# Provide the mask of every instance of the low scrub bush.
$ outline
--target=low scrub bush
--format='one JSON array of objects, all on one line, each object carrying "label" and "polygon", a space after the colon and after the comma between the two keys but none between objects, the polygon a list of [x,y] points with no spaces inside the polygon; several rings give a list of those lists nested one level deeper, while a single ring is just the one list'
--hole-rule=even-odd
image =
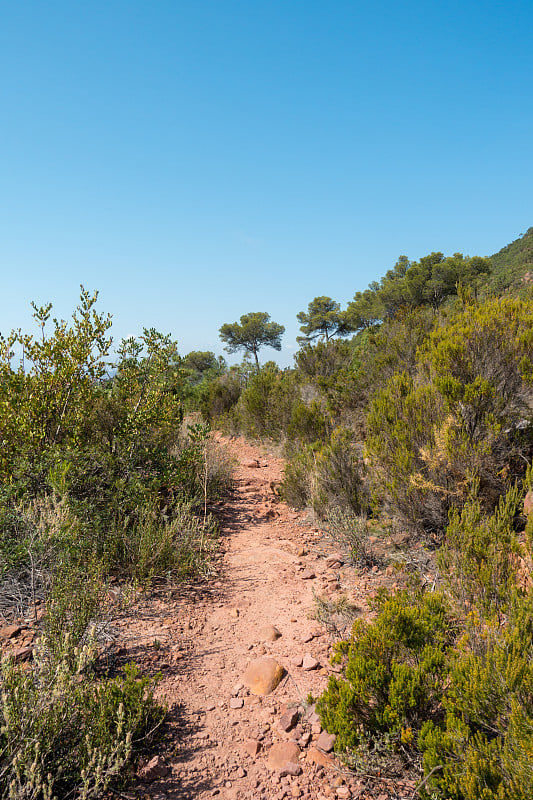
[{"label": "low scrub bush", "polygon": [[390,746],[411,748],[416,746],[417,732],[425,720],[439,715],[449,659],[449,651],[453,638],[453,629],[444,597],[435,593],[421,594],[415,598],[405,591],[392,596],[384,595],[377,600],[377,619],[370,623],[358,620],[354,623],[351,639],[337,643],[334,661],[342,665],[342,677],[330,677],[327,689],[317,702],[317,709],[324,727],[331,733],[336,733],[338,750],[354,750],[369,737],[380,737]]},{"label": "low scrub bush", "polygon": [[533,305],[523,301],[505,299],[487,301],[484,305],[467,304],[450,323],[435,330],[419,350],[417,375],[402,373],[393,376],[374,398],[367,417],[368,435],[365,446],[375,495],[392,514],[399,515],[417,528],[441,535],[446,525],[449,510],[463,507],[476,485],[480,504],[485,511],[493,511],[513,479],[522,479],[532,450],[529,422],[533,405],[533,388],[531,382],[531,332],[533,324]]},{"label": "low scrub bush", "polygon": [[533,771],[531,760],[533,741],[533,651],[533,600],[516,599],[505,628],[485,626],[481,638],[477,624],[468,631],[462,643],[462,648],[450,672],[447,690],[443,698],[446,717],[444,724],[436,725],[430,720],[423,726],[419,741],[425,772],[429,777],[426,796],[455,800],[527,800],[533,796]]},{"label": "low scrub bush", "polygon": [[488,516],[482,512],[481,504],[476,497],[471,498],[461,511],[453,510],[442,547],[438,555],[438,562],[443,578],[443,582],[456,603],[461,613],[466,615],[474,606],[487,618],[496,615],[500,617],[506,610],[517,583],[517,573],[520,555],[523,551],[514,528],[516,515],[522,504],[522,491],[515,485],[502,497],[494,514]]},{"label": "low scrub bush", "polygon": [[141,676],[134,665],[127,666],[122,677],[94,682],[84,668],[92,655],[90,643],[76,651],[76,663],[70,664],[64,659],[50,658],[49,641],[45,638],[40,641],[33,669],[28,671],[6,659],[1,663],[2,693],[0,704],[0,794],[7,800],[29,800],[75,798],[82,800],[100,797],[144,742],[152,736],[164,717],[164,710],[154,701],[155,680]]},{"label": "low scrub bush", "polygon": [[369,524],[366,515],[356,515],[352,512],[336,507],[332,507],[326,517],[327,532],[338,547],[348,555],[353,564],[360,567],[369,567],[378,563],[379,559],[373,548],[369,538]]},{"label": "low scrub bush", "polygon": [[352,513],[360,513],[367,505],[363,476],[363,465],[353,441],[353,435],[348,429],[336,428],[325,444],[310,444],[298,448],[291,446],[290,451],[291,455],[286,465],[281,489],[282,495],[287,502],[295,507],[311,506],[319,517],[325,518],[330,508],[335,507],[347,510]]}]

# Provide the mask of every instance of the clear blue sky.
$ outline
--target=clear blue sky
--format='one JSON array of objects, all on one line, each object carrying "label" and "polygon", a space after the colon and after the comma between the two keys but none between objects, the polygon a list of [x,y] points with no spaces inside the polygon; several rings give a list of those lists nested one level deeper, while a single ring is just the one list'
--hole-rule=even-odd
[{"label": "clear blue sky", "polygon": [[314,296],[326,294],[344,303],[391,267],[401,253],[415,259],[434,250],[490,255],[533,225],[533,5],[530,0],[481,1],[387,0],[380,2],[292,0],[46,0],[0,3],[0,331],[30,327],[30,301],[53,301],[57,315],[68,316],[76,304],[79,283],[100,291],[100,309],[113,313],[115,338],[139,333],[144,325],[173,333],[183,354],[194,348],[221,351],[218,327],[250,311],[265,311],[287,328],[282,354],[265,348],[260,357],[290,364],[298,327],[296,316]]}]

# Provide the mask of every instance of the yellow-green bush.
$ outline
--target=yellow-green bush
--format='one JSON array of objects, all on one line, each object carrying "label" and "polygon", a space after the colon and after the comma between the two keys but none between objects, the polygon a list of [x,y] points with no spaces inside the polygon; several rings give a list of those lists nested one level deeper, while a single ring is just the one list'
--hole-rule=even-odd
[{"label": "yellow-green bush", "polygon": [[404,592],[392,596],[384,595],[377,601],[378,617],[372,622],[356,621],[352,631],[351,640],[337,643],[334,661],[342,665],[342,677],[330,676],[327,689],[317,702],[317,709],[323,725],[329,732],[337,735],[337,746],[340,751],[356,749],[368,737],[387,737],[388,744],[416,744],[416,733],[424,721],[439,714],[448,666],[449,650],[452,640],[452,626],[448,617],[447,605],[442,595],[431,593],[414,597]]}]

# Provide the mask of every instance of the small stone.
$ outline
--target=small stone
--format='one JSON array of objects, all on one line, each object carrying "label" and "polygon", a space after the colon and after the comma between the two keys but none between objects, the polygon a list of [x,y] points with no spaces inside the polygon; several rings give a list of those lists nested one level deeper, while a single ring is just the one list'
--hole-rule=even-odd
[{"label": "small stone", "polygon": [[288,776],[297,776],[301,774],[302,770],[299,764],[292,762],[287,762],[281,769],[279,773],[281,777]]},{"label": "small stone", "polygon": [[282,636],[281,632],[273,625],[266,625],[261,628],[259,632],[259,639],[263,641],[275,641]]},{"label": "small stone", "polygon": [[320,723],[314,723],[312,726],[312,733],[316,735],[319,735],[322,731],[322,727]]},{"label": "small stone", "polygon": [[307,755],[307,759],[310,763],[315,764],[318,766],[327,767],[331,766],[333,763],[332,757],[323,752],[314,746],[310,746]]},{"label": "small stone", "polygon": [[295,666],[296,667],[301,667],[303,662],[303,657],[301,656],[296,656],[291,659],[291,665]]},{"label": "small stone", "polygon": [[305,654],[302,665],[303,670],[308,671],[314,670],[319,666],[319,662],[315,658],[309,654]]},{"label": "small stone", "polygon": [[297,556],[299,557],[303,557],[307,555],[307,551],[306,550],[304,547],[300,547],[297,551]]},{"label": "small stone", "polygon": [[327,668],[324,667],[319,670],[319,674],[323,676],[328,676],[329,673]]},{"label": "small stone", "polygon": [[309,743],[311,741],[312,735],[310,732],[306,732],[301,735],[301,736],[299,740],[299,744],[303,747],[306,747]]},{"label": "small stone", "polygon": [[279,685],[284,673],[284,669],[274,658],[264,657],[251,662],[244,673],[243,680],[244,685],[248,687],[253,694],[265,696],[271,693]]},{"label": "small stone", "polygon": [[138,775],[144,782],[151,782],[159,778],[165,777],[169,773],[169,769],[165,764],[161,756],[154,756],[146,765],[139,770]]},{"label": "small stone", "polygon": [[19,625],[10,625],[12,626],[7,626],[0,629],[0,637],[7,640],[15,637],[20,634],[22,629]]},{"label": "small stone", "polygon": [[240,613],[239,609],[237,608],[232,608],[229,613],[232,618],[238,618]]},{"label": "small stone", "polygon": [[314,639],[314,635],[313,633],[309,633],[305,635],[302,638],[303,643],[308,643]]},{"label": "small stone", "polygon": [[336,738],[335,734],[329,734],[324,730],[319,736],[315,744],[320,749],[328,753],[333,750]]},{"label": "small stone", "polygon": [[232,785],[231,781],[225,781],[224,785],[225,787],[225,788],[229,789],[233,786]]},{"label": "small stone", "polygon": [[[346,786],[339,786],[336,790],[336,794],[337,798],[342,799],[346,799],[351,797],[351,790]],[[386,796],[385,795],[385,800],[386,800]]]},{"label": "small stone", "polygon": [[529,490],[525,496],[523,509],[525,516],[529,516],[533,514],[533,490]]},{"label": "small stone", "polygon": [[33,647],[29,646],[16,648],[11,653],[15,661],[16,662],[20,662],[29,660],[32,655],[33,651]]},{"label": "small stone", "polygon": [[301,574],[301,578],[304,580],[308,580],[315,579],[316,577],[316,573],[311,569],[305,569]]},{"label": "small stone", "polygon": [[245,770],[241,767],[240,766],[232,776],[238,779],[242,779],[242,778],[246,777],[247,774]]},{"label": "small stone", "polygon": [[297,764],[300,753],[300,748],[296,743],[288,741],[290,742],[280,742],[273,745],[269,752],[267,761],[268,767],[272,770],[282,770],[288,763]]},{"label": "small stone", "polygon": [[327,567],[331,569],[336,569],[344,564],[344,559],[342,555],[338,554],[332,554],[327,557],[325,562]]},{"label": "small stone", "polygon": [[238,683],[233,687],[232,692],[232,694],[235,698],[239,693],[244,687],[244,683]]},{"label": "small stone", "polygon": [[285,732],[289,732],[296,724],[298,721],[299,716],[298,711],[293,709],[289,709],[282,715],[279,721],[279,725]]},{"label": "small stone", "polygon": [[261,742],[253,739],[248,739],[244,744],[244,748],[245,752],[253,758],[257,756],[261,749]]},{"label": "small stone", "polygon": [[242,708],[244,705],[244,698],[232,697],[229,702],[229,707],[234,710]]},{"label": "small stone", "polygon": [[247,468],[259,468],[259,461],[256,459],[251,459],[242,462],[242,465]]}]

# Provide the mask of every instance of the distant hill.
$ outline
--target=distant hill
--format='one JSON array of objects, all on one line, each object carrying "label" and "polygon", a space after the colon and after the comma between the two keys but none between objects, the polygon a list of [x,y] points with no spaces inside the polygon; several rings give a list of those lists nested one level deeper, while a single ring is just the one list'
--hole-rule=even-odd
[{"label": "distant hill", "polygon": [[[491,289],[499,293],[509,288],[518,289],[526,272],[533,271],[533,227],[530,227],[524,234],[490,257],[493,269],[490,279]],[[533,283],[533,274],[530,281]]]}]

